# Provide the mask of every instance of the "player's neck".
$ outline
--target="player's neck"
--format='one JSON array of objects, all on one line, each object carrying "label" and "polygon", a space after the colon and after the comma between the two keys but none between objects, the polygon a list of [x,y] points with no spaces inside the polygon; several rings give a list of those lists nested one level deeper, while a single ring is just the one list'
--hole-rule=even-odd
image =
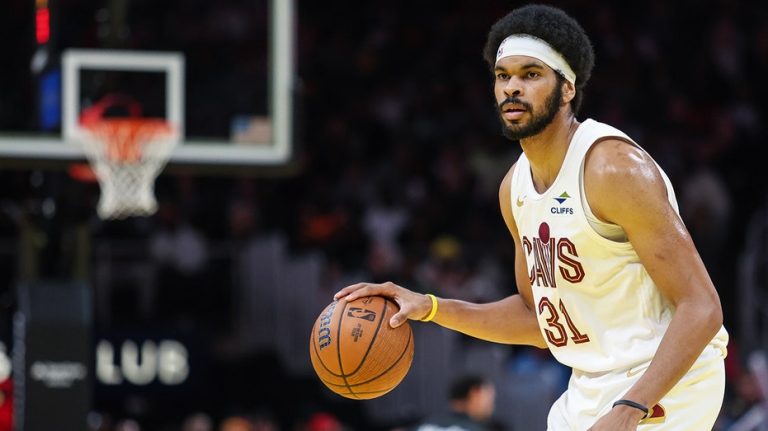
[{"label": "player's neck", "polygon": [[547,190],[557,177],[568,149],[571,139],[578,127],[579,123],[569,109],[561,109],[550,124],[540,133],[520,141],[521,146],[530,164],[533,182],[537,192],[541,193]]}]

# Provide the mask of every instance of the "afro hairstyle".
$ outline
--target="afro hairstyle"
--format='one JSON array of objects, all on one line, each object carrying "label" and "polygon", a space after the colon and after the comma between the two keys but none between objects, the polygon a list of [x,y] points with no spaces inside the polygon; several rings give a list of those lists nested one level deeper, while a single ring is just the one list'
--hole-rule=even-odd
[{"label": "afro hairstyle", "polygon": [[563,56],[576,74],[576,94],[571,103],[574,114],[578,114],[583,98],[583,90],[590,78],[594,64],[594,49],[586,33],[577,21],[558,8],[537,4],[532,4],[515,9],[496,22],[490,29],[483,52],[484,58],[493,72],[495,66],[497,50],[503,40],[512,34],[527,34],[545,41]]}]

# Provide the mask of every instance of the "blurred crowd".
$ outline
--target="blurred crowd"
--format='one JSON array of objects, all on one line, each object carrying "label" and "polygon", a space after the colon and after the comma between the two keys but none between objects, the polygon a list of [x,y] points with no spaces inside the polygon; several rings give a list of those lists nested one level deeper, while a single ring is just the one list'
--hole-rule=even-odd
[{"label": "blurred crowd", "polygon": [[[19,211],[31,210],[37,222],[63,238],[68,224],[86,223],[96,239],[147,238],[147,255],[161,264],[155,303],[145,322],[193,327],[210,333],[222,346],[239,328],[232,312],[237,295],[229,266],[248,242],[275,233],[286,239],[290,254],[320,253],[328,301],[335,289],[354,281],[394,281],[418,291],[473,301],[492,301],[514,292],[513,245],[498,211],[498,182],[520,154],[519,146],[502,138],[491,90],[491,76],[480,55],[490,24],[517,4],[498,2],[425,2],[371,1],[340,5],[299,0],[297,11],[297,99],[295,159],[288,169],[233,178],[170,170],[156,184],[161,209],[153,218],[99,223],[94,214],[97,186],[70,181],[65,173],[4,169],[0,234],[7,244],[18,239]],[[647,1],[621,4],[598,0],[550,2],[564,8],[581,22],[595,45],[597,62],[579,119],[594,118],[626,131],[657,160],[669,175],[678,194],[682,215],[720,294],[731,339],[728,367],[728,392],[719,429],[724,431],[764,397],[744,362],[754,346],[742,349],[739,288],[740,259],[746,251],[749,228],[768,205],[767,178],[761,155],[768,133],[766,125],[768,86],[768,3],[756,1]],[[281,413],[252,406],[243,414],[227,414],[227,410],[187,412],[182,431],[327,431],[382,428],[359,415],[344,415],[354,408],[346,404],[328,410],[308,408],[292,422]],[[260,20],[247,12],[250,1],[218,0],[204,7],[227,12],[195,14],[191,5],[184,9],[187,24],[232,40],[233,48],[216,56],[247,56],[247,25]],[[90,423],[95,431],[135,431],[158,429],[122,412],[110,412],[98,403]],[[190,88],[222,76],[204,43],[196,54],[198,70],[188,78]],[[140,34],[143,44],[169,47],[194,41],[194,32],[153,32],[145,28]],[[114,313],[99,329],[129,324],[137,313],[115,288]],[[11,290],[16,261],[5,253],[2,265],[3,315],[13,307]],[[318,394],[313,376],[291,376],[300,393]],[[510,349],[509,362],[527,358],[527,348]],[[242,88],[244,82],[225,78],[217,86],[236,86],[223,93]],[[55,217],[45,211],[45,202],[55,202]],[[201,111],[195,121],[205,122],[208,110]],[[244,94],[259,93],[245,86]]]}]

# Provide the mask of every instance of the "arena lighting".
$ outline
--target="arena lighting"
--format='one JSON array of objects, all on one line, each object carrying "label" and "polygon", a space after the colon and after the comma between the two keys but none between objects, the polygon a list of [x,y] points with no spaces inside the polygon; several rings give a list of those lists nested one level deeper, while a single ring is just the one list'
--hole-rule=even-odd
[{"label": "arena lighting", "polygon": [[47,0],[36,0],[35,28],[36,40],[39,45],[42,45],[48,43],[50,36],[50,11]]}]

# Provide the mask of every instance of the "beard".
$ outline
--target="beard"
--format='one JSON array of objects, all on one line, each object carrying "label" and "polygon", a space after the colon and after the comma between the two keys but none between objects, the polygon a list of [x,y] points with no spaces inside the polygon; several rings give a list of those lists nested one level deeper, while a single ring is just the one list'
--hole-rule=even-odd
[{"label": "beard", "polygon": [[[544,103],[544,112],[536,114],[533,110],[533,106],[514,97],[507,98],[497,106],[502,127],[502,134],[507,138],[515,141],[536,135],[552,122],[556,115],[559,109],[562,96],[562,86],[558,82]],[[516,124],[508,125],[504,120],[501,107],[509,103],[513,103],[525,106],[526,110],[532,113],[532,119],[526,124]]]}]

